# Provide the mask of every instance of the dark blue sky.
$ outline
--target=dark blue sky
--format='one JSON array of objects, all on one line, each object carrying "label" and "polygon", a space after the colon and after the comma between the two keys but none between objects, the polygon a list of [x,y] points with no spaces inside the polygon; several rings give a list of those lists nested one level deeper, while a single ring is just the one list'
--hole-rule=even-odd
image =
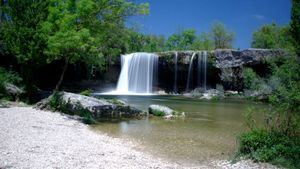
[{"label": "dark blue sky", "polygon": [[150,4],[150,14],[147,16],[134,17],[130,19],[129,24],[138,23],[141,27],[141,31],[145,33],[168,36],[183,28],[195,28],[198,33],[209,30],[211,25],[215,21],[221,21],[226,25],[228,29],[234,31],[236,35],[234,47],[244,49],[250,47],[251,40],[253,32],[258,29],[261,25],[274,22],[280,25],[288,24],[290,19],[290,14],[291,4],[290,0],[135,0],[136,3],[147,2]]}]

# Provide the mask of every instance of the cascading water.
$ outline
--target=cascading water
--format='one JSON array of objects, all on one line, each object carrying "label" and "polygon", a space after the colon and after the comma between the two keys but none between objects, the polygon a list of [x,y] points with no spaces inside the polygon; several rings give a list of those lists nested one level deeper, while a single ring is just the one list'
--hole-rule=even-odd
[{"label": "cascading water", "polygon": [[190,61],[189,66],[188,75],[186,87],[186,91],[187,93],[191,85],[189,84],[191,84],[191,80],[193,71],[193,65],[194,57],[195,57],[197,53],[193,53],[193,54]]},{"label": "cascading water", "polygon": [[202,51],[204,52],[199,53],[198,58],[198,72],[197,70],[198,78],[197,85],[198,87],[202,87],[205,91],[207,89],[206,85],[207,81],[206,83],[207,75],[207,51]]},{"label": "cascading water", "polygon": [[122,67],[117,86],[117,90],[110,93],[115,94],[151,94],[153,91],[153,85],[155,82],[156,77],[155,76],[158,63],[158,57],[156,54],[146,53],[131,53],[133,54],[123,55],[122,54],[121,59]]},{"label": "cascading water", "polygon": [[176,93],[178,92],[177,83],[177,79],[178,65],[178,52],[175,52],[174,62],[175,66],[174,73],[174,90],[173,88],[175,94]]}]

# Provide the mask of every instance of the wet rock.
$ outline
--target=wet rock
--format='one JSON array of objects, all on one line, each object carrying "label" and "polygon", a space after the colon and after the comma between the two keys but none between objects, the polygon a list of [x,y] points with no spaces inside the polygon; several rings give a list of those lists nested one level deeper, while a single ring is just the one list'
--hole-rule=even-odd
[{"label": "wet rock", "polygon": [[163,116],[165,120],[166,119],[174,119],[180,117],[184,117],[185,115],[185,113],[183,112],[179,112],[172,109],[166,106],[158,105],[150,105],[148,111],[149,109],[149,114],[151,114],[155,116]]},{"label": "wet rock", "polygon": [[[92,97],[85,96],[78,94],[71,93],[65,92],[60,92],[59,95],[60,102],[62,102],[65,106],[63,107],[69,111],[74,112],[82,110],[82,109],[87,110],[91,113],[92,117],[96,119],[100,119],[104,117],[136,117],[144,114],[143,113],[142,111],[125,104],[124,102],[120,101],[117,103],[110,100],[100,99]],[[37,103],[35,107],[39,109],[51,109],[51,105],[50,104],[52,98],[53,100],[53,94],[46,99],[42,100],[41,102]]]},{"label": "wet rock", "polygon": [[206,100],[215,99],[222,99],[226,96],[224,96],[224,92],[218,91],[220,90],[212,89],[208,89],[210,90],[206,90],[205,93],[204,92],[201,98],[202,99],[208,99]]}]

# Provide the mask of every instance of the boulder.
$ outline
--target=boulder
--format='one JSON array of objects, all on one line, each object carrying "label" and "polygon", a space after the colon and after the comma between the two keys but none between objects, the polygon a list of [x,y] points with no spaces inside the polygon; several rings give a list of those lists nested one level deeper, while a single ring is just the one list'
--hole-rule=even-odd
[{"label": "boulder", "polygon": [[18,100],[18,97],[25,92],[24,91],[24,90],[13,84],[9,83],[5,83],[5,84],[4,86],[7,93],[8,94],[14,98],[14,100]]},{"label": "boulder", "polygon": [[[104,117],[135,117],[143,115],[142,111],[125,104],[121,101],[118,101],[119,104],[114,103],[108,100],[91,97],[78,94],[71,93],[65,92],[60,92],[59,95],[59,102],[64,105],[64,109],[67,109],[67,111],[72,112],[76,112],[81,110],[85,110],[89,111],[94,119],[100,119]],[[51,100],[52,100],[54,96],[52,95],[47,98],[36,104],[36,108],[41,109],[51,109]]]},{"label": "boulder", "polygon": [[178,117],[184,117],[185,115],[185,113],[183,112],[179,112],[172,109],[166,106],[158,105],[150,105],[148,111],[149,109],[149,114],[151,114],[155,116],[162,116],[166,119],[174,119]]}]

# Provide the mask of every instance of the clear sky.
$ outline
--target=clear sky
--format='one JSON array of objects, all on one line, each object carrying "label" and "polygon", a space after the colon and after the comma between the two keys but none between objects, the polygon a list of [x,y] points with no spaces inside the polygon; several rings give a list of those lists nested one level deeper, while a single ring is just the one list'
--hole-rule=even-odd
[{"label": "clear sky", "polygon": [[148,2],[150,5],[150,14],[147,16],[134,17],[130,19],[129,24],[139,23],[142,32],[149,34],[164,35],[168,36],[183,28],[195,28],[198,33],[209,30],[212,23],[216,21],[221,21],[226,25],[228,29],[234,31],[236,34],[234,45],[235,48],[240,48],[242,49],[249,48],[251,43],[252,33],[262,25],[274,22],[280,25],[288,24],[290,19],[291,0],[135,0],[136,3]]}]

